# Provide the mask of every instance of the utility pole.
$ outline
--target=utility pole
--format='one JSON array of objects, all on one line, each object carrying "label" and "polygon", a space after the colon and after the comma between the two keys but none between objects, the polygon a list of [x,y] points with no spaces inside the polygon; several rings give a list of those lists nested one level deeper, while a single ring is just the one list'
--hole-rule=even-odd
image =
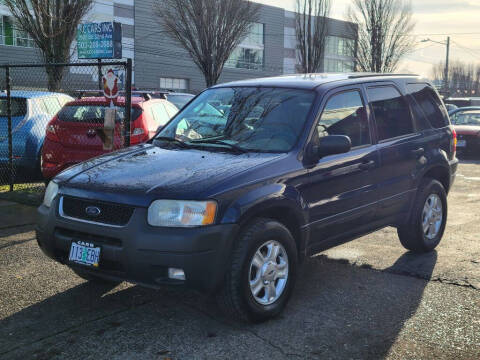
[{"label": "utility pole", "polygon": [[449,84],[448,77],[449,79],[449,67],[450,47],[450,36],[448,36],[446,42],[441,42],[432,40],[428,38],[428,39],[421,40],[421,42],[432,42],[446,46],[446,58],[444,74],[444,85],[443,83],[444,89],[444,95],[446,96],[450,95],[446,92],[448,92]]},{"label": "utility pole", "polygon": [[449,86],[449,63],[450,43],[450,37],[451,36],[447,37],[446,46],[446,61],[445,65],[444,82],[444,90],[447,96],[448,95],[447,93]]}]

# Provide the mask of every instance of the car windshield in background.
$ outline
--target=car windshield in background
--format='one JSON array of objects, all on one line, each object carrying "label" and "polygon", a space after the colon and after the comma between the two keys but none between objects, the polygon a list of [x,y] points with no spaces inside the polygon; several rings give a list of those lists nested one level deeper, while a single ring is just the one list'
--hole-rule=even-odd
[{"label": "car windshield in background", "polygon": [[472,111],[464,111],[458,112],[453,115],[452,114],[451,120],[454,125],[476,125],[480,126],[480,110],[476,110]]},{"label": "car windshield in background", "polygon": [[[26,99],[22,98],[12,98],[11,101],[11,116],[14,117],[25,116],[25,115],[27,111]],[[0,98],[0,117],[6,117],[8,116],[7,111],[7,99],[5,98]]]},{"label": "car windshield in background", "polygon": [[[58,114],[58,119],[65,122],[78,122],[99,123],[103,123],[105,114],[105,110],[109,106],[97,105],[70,105],[64,107]],[[116,122],[122,122],[125,116],[125,107],[116,107]],[[133,121],[138,118],[142,111],[140,108],[132,107],[132,112],[131,120]]]},{"label": "car windshield in background", "polygon": [[157,136],[162,139],[169,138],[195,145],[210,144],[223,145],[239,150],[262,152],[287,152],[295,145],[302,130],[315,98],[315,91],[275,88],[234,87],[211,89],[204,92],[179,113]]},{"label": "car windshield in background", "polygon": [[178,109],[181,109],[195,96],[191,95],[183,95],[169,94],[167,97],[168,101],[175,105]]}]

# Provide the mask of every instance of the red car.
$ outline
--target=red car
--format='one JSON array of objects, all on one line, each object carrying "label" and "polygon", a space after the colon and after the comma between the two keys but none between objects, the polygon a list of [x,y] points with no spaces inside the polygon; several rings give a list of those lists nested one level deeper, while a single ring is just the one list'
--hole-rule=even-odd
[{"label": "red car", "polygon": [[[49,123],[47,127],[45,140],[42,151],[41,168],[44,178],[49,180],[66,168],[78,163],[120,148],[124,147],[123,126],[123,121],[125,114],[125,98],[119,97],[115,102],[117,109],[113,141],[113,150],[104,150],[104,142],[103,131],[105,110],[111,104],[103,97],[86,97],[67,103]],[[148,140],[155,135],[159,127],[164,125],[179,111],[174,105],[164,99],[146,99],[139,97],[132,97],[131,146]]]},{"label": "red car", "polygon": [[457,134],[457,152],[461,155],[480,155],[480,107],[466,107],[453,110],[449,113],[450,118]]}]

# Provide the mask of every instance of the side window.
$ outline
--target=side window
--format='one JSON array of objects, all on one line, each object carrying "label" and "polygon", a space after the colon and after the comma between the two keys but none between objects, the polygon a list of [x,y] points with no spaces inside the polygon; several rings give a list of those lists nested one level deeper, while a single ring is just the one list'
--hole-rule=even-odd
[{"label": "side window", "polygon": [[322,114],[317,126],[319,137],[331,135],[345,135],[350,137],[353,147],[371,144],[371,138],[365,109],[360,92],[355,90],[345,92],[335,95],[329,99]]},{"label": "side window", "polygon": [[447,114],[445,108],[443,104],[434,90],[430,88],[427,84],[408,84],[407,87],[408,92],[412,95],[421,110],[423,117],[426,118],[430,126],[434,128],[440,128],[444,127],[448,125],[448,119]]},{"label": "side window", "polygon": [[379,140],[383,140],[414,133],[413,124],[409,108],[405,100],[397,89],[392,86],[382,86],[378,87],[368,88],[368,96],[375,118]]},{"label": "side window", "polygon": [[163,104],[161,103],[156,103],[152,105],[152,110],[154,118],[158,126],[157,127],[165,125],[170,119],[170,117],[167,112]]}]

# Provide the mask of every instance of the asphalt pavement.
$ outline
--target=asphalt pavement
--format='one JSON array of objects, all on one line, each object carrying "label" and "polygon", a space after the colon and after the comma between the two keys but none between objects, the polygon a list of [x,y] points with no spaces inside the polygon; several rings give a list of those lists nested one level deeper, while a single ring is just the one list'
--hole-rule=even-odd
[{"label": "asphalt pavement", "polygon": [[480,161],[466,161],[460,165],[458,178],[449,196],[449,215],[446,233],[436,252],[418,256],[405,251],[398,241],[395,229],[388,228],[328,251],[308,260],[300,272],[294,294],[284,313],[278,318],[263,324],[249,325],[231,321],[220,313],[212,299],[180,288],[148,289],[125,283],[115,287],[88,283],[78,277],[69,269],[46,258],[37,246],[33,229],[35,208],[0,201],[0,359],[302,359],[480,359]]}]

